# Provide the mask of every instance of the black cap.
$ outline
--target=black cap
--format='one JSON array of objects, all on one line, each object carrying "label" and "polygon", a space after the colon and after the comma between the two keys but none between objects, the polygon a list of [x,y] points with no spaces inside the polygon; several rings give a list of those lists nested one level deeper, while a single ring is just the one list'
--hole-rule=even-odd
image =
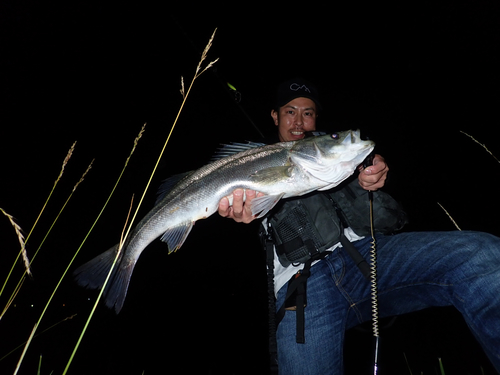
[{"label": "black cap", "polygon": [[318,111],[321,109],[321,105],[319,99],[318,91],[314,85],[308,81],[301,78],[296,78],[289,80],[282,83],[278,86],[276,98],[275,108],[279,108],[285,105],[292,100],[299,97],[303,97],[308,98],[314,101],[317,107]]}]

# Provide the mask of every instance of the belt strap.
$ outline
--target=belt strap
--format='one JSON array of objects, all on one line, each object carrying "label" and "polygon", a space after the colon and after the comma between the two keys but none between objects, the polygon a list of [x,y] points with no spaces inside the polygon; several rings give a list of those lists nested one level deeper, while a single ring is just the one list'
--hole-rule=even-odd
[{"label": "belt strap", "polygon": [[307,280],[310,275],[310,270],[313,262],[323,258],[330,254],[332,252],[323,252],[310,259],[304,264],[304,268],[292,277],[288,284],[287,292],[283,303],[276,314],[276,327],[284,317],[286,310],[296,311],[296,343],[305,343],[305,308],[307,304],[307,292],[306,294]]},{"label": "belt strap", "polygon": [[340,240],[343,247],[352,259],[363,275],[369,281],[371,277],[371,270],[369,265],[353,244],[347,238],[344,233],[341,233]]}]

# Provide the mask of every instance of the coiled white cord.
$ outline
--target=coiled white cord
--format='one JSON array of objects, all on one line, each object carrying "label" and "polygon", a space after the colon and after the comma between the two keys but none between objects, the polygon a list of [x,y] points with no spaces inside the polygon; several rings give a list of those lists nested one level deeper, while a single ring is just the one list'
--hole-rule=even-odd
[{"label": "coiled white cord", "polygon": [[378,357],[379,335],[379,328],[378,299],[377,277],[376,248],[376,241],[374,228],[373,211],[373,195],[372,191],[369,191],[370,211],[370,223],[372,240],[371,245],[370,256],[371,260],[370,271],[370,282],[372,309],[372,328],[375,339],[374,373],[376,375],[378,368]]}]

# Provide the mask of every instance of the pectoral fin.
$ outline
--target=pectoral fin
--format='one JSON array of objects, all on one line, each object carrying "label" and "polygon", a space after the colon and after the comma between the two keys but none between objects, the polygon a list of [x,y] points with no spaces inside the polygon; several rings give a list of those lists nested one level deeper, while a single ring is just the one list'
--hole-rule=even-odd
[{"label": "pectoral fin", "polygon": [[286,193],[282,193],[275,195],[266,195],[261,197],[257,197],[252,200],[251,204],[252,214],[257,216],[255,218],[261,218],[267,214],[277,203],[284,195]]},{"label": "pectoral fin", "polygon": [[170,253],[179,249],[183,244],[190,232],[195,222],[191,222],[186,222],[175,227],[169,229],[165,232],[161,238],[161,241],[166,242]]},{"label": "pectoral fin", "polygon": [[291,179],[293,171],[294,166],[279,166],[277,167],[272,167],[263,169],[258,171],[250,176],[252,181],[261,184],[273,184],[279,181]]}]

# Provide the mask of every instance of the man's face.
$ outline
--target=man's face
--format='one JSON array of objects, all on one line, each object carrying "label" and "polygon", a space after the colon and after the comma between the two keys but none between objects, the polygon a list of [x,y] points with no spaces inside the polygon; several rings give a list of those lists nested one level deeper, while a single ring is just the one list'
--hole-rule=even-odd
[{"label": "man's face", "polygon": [[305,137],[305,132],[316,130],[316,122],[317,112],[315,102],[308,98],[300,97],[294,99],[279,109],[279,113],[272,109],[271,115],[278,129],[279,137],[280,141],[292,141],[299,140]]}]

